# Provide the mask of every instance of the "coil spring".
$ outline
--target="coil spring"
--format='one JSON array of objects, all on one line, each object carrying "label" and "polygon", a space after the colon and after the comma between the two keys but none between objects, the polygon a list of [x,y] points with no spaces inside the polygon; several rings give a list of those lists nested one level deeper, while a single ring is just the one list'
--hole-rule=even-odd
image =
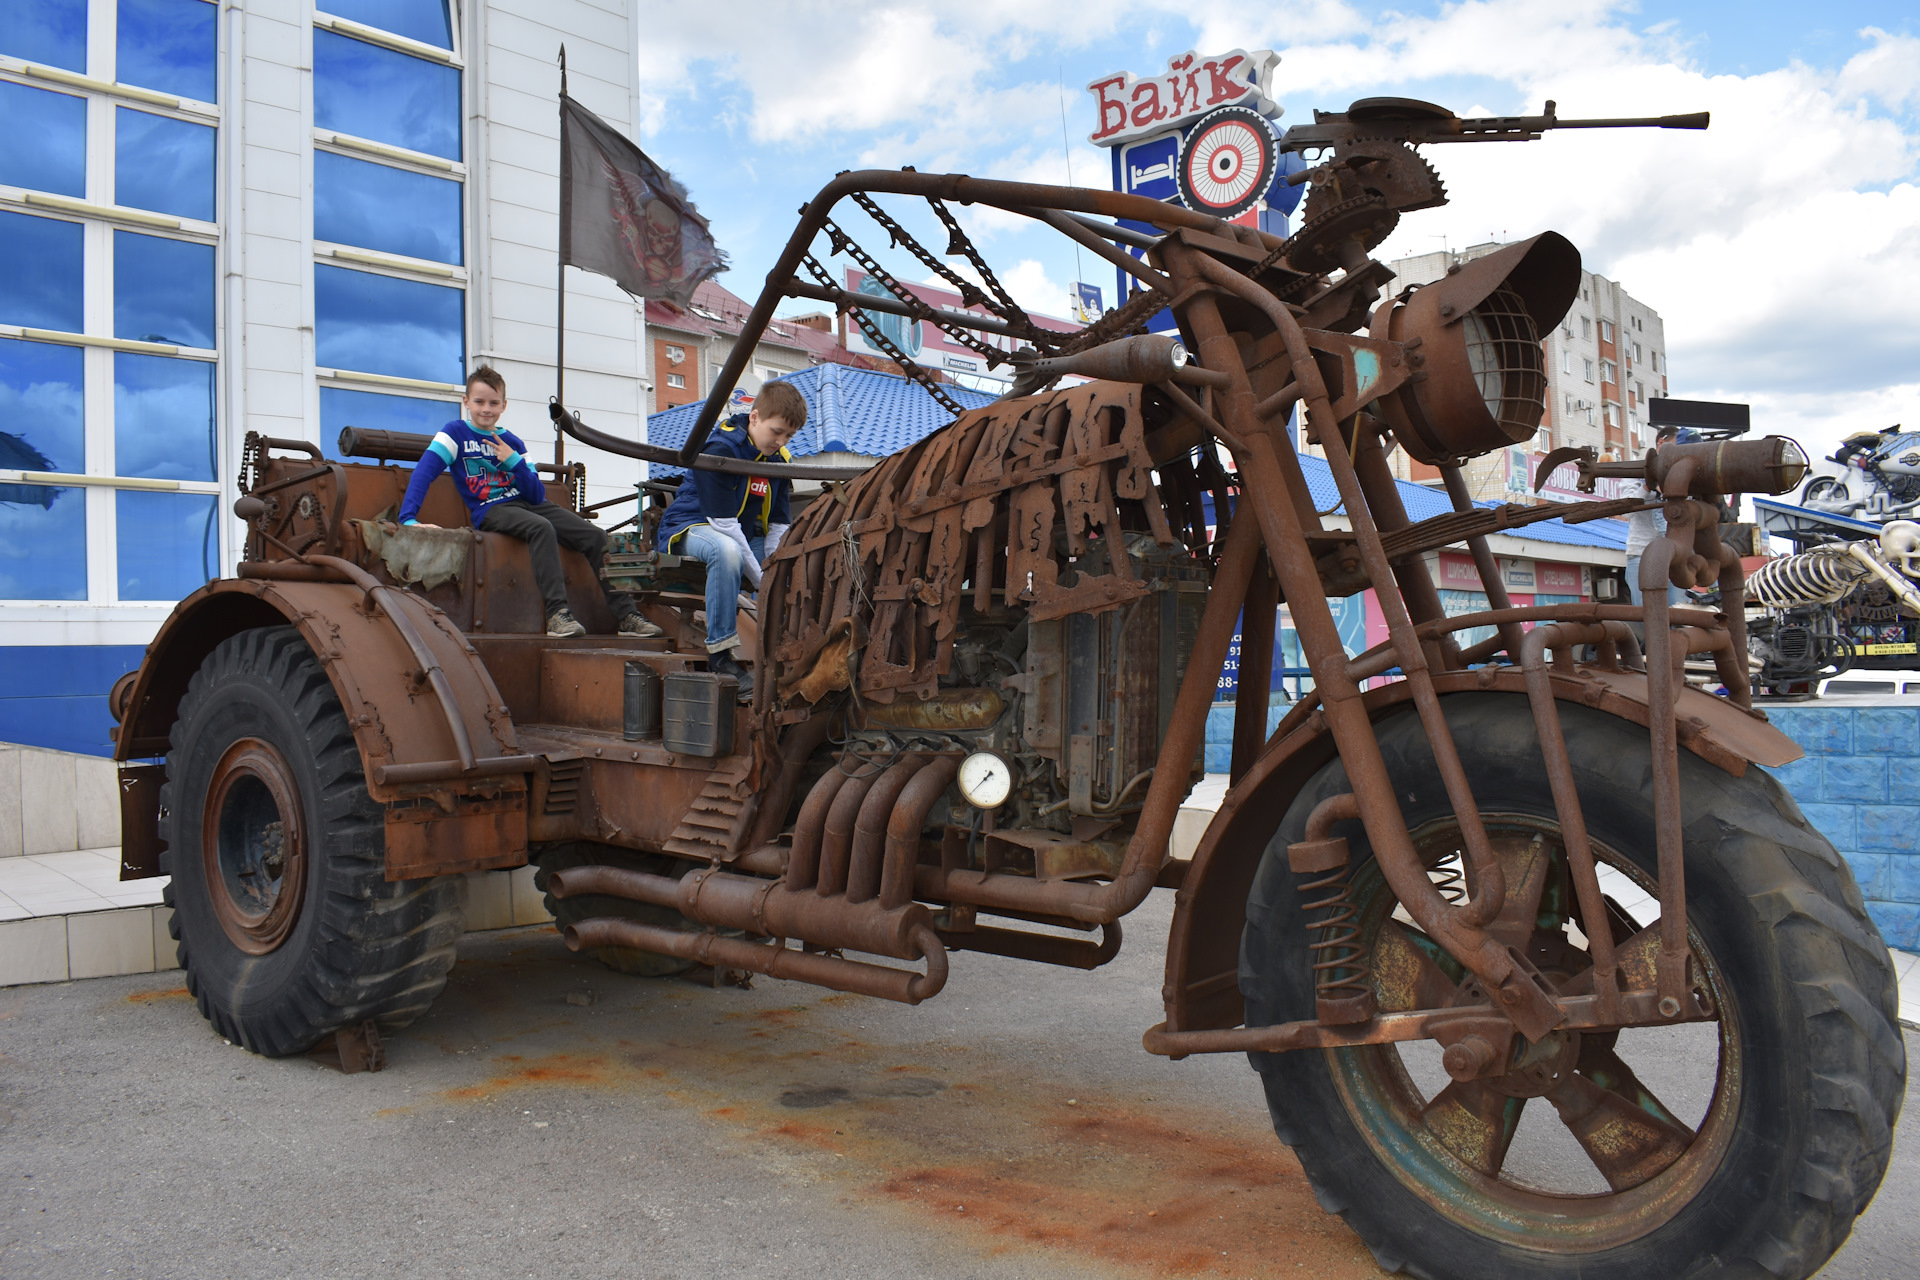
[{"label": "coil spring", "polygon": [[1456,850],[1447,854],[1431,869],[1429,876],[1442,899],[1450,905],[1457,906],[1467,898],[1461,854]]},{"label": "coil spring", "polygon": [[1772,607],[1829,603],[1839,600],[1869,575],[1869,570],[1841,548],[1815,550],[1770,561],[1758,569],[1747,581],[1748,595],[1758,603]]},{"label": "coil spring", "polygon": [[[1318,931],[1319,938],[1309,944],[1317,1000],[1321,1002],[1358,1001],[1372,996],[1371,971],[1364,946],[1360,945],[1351,885],[1351,864],[1344,864],[1330,871],[1301,880],[1298,886],[1303,908],[1309,915],[1309,928]],[[1324,910],[1326,915],[1316,920],[1312,914]],[[1312,896],[1324,892],[1324,897]]]}]

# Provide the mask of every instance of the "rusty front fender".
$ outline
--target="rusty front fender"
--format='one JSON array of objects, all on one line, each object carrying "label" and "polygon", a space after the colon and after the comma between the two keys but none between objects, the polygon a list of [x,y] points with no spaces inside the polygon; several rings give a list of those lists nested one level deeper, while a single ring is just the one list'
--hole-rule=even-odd
[{"label": "rusty front fender", "polygon": [[453,777],[405,778],[458,758],[459,748],[448,711],[396,623],[351,582],[222,579],[182,600],[150,644],[130,687],[114,701],[125,712],[115,733],[117,761],[163,755],[189,681],[215,647],[233,635],[260,626],[293,625],[316,655],[344,709],[358,748],[370,796],[387,806],[387,878],[396,879],[523,864],[526,860],[525,769],[489,773],[488,761],[505,765],[522,755],[506,705],[478,655],[437,608],[410,592],[388,592],[451,690],[451,701],[480,768]]},{"label": "rusty front fender", "polygon": [[[1229,792],[1200,841],[1178,891],[1169,940],[1164,997],[1168,1030],[1184,1031],[1235,1027],[1243,1018],[1237,966],[1246,900],[1262,855],[1298,791],[1336,752],[1321,713],[1303,708],[1285,719],[1256,762]],[[1677,701],[1681,745],[1737,777],[1751,764],[1774,768],[1801,757],[1801,748],[1779,730],[1722,699],[1688,688]],[[1648,721],[1646,676],[1637,673],[1587,670],[1577,679],[1554,674],[1552,688],[1558,700],[1581,703],[1645,727]],[[1488,667],[1434,676],[1435,691],[1442,695],[1479,690],[1525,694],[1525,680],[1518,667]],[[1410,684],[1398,681],[1364,694],[1365,705],[1375,722],[1411,704]]]}]

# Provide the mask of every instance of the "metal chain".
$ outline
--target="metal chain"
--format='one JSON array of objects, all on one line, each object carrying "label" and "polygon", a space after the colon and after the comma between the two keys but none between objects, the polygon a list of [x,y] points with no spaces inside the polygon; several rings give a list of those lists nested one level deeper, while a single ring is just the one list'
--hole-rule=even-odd
[{"label": "metal chain", "polygon": [[942,260],[937,257],[901,226],[864,192],[855,192],[852,198],[877,223],[888,232],[895,246],[906,248],[925,265],[952,284],[961,295],[965,306],[981,305],[998,315],[999,311],[977,285],[961,276]]},{"label": "metal chain", "polygon": [[1134,294],[1124,305],[1110,311],[1074,335],[1059,350],[1058,355],[1069,355],[1100,345],[1117,337],[1143,330],[1148,321],[1172,300],[1156,288]]},{"label": "metal chain", "polygon": [[1051,351],[1059,345],[1059,338],[1049,331],[1040,329],[1011,297],[948,208],[938,198],[928,197],[928,202],[949,233],[948,255],[964,256],[999,301],[1000,307],[995,307],[990,301],[984,304],[1042,350]]},{"label": "metal chain", "polygon": [[914,309],[913,320],[932,323],[950,338],[983,356],[991,368],[1007,361],[1008,355],[958,326],[943,322],[929,305],[901,284],[862,248],[835,225],[828,221],[824,228],[833,237],[834,251],[852,258],[901,302]]},{"label": "metal chain", "polygon": [[[908,357],[901,349],[884,335],[865,310],[855,306],[849,311],[869,343],[892,359],[905,375],[923,387],[934,400],[956,417],[964,412],[963,407],[942,390],[927,371]],[[802,263],[821,285],[831,288],[833,284],[831,273],[810,253]]]}]

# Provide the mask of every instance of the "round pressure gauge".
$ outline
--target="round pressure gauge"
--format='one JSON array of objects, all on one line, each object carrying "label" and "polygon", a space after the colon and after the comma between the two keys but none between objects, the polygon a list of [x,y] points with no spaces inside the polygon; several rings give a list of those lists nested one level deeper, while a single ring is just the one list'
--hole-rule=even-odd
[{"label": "round pressure gauge", "polygon": [[971,805],[982,810],[996,809],[1010,798],[1012,783],[1012,769],[1006,760],[994,752],[981,751],[970,754],[961,762],[956,778],[963,798]]},{"label": "round pressure gauge", "polygon": [[1181,195],[1191,209],[1229,220],[1251,209],[1273,184],[1279,164],[1278,144],[1270,126],[1258,113],[1244,106],[1225,106],[1203,117],[1181,143],[1175,170]]}]

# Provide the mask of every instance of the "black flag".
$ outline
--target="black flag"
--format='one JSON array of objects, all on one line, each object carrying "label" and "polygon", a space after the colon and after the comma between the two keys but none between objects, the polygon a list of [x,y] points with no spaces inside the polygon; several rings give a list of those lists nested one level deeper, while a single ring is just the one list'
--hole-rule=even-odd
[{"label": "black flag", "polygon": [[667,300],[685,308],[699,283],[727,269],[726,257],[715,245],[708,224],[691,203],[684,188],[626,138],[563,92],[561,118],[561,262],[607,276],[634,297]]}]

